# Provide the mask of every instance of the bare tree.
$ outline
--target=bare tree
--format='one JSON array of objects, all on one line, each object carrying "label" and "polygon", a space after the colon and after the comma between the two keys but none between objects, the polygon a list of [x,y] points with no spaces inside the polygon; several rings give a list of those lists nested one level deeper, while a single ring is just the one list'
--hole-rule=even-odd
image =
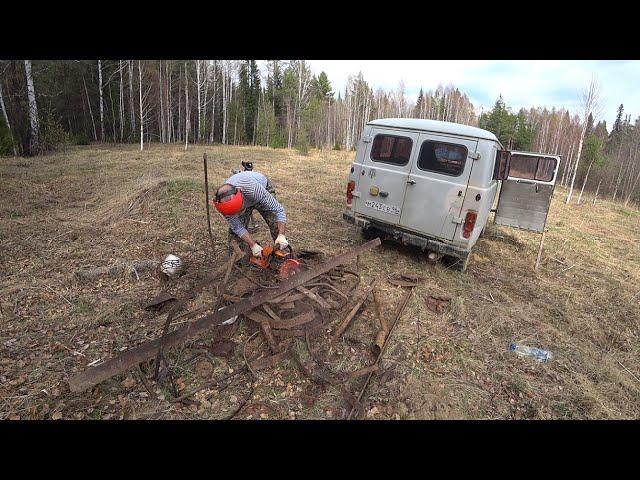
[{"label": "bare tree", "polygon": [[196,74],[197,96],[197,115],[198,113],[197,131],[195,137],[195,141],[198,142],[200,141],[201,133],[201,122],[202,118],[201,111],[201,97],[202,75],[202,69],[200,60],[195,60]]},{"label": "bare tree", "polygon": [[593,158],[589,164],[585,177],[583,181],[583,184],[581,188],[580,193],[577,200],[577,204],[580,204],[581,202],[582,197],[591,169],[595,160],[595,158]]},{"label": "bare tree", "polygon": [[94,118],[92,112],[91,103],[89,98],[85,80],[83,75],[83,83],[85,91],[86,98],[88,106],[93,129],[94,140],[97,141],[97,135],[95,123]]},{"label": "bare tree", "polygon": [[103,99],[103,90],[102,71],[102,67],[101,60],[98,60],[98,70],[99,82],[100,116],[101,140],[103,143],[105,140],[104,126]]},{"label": "bare tree", "polygon": [[124,98],[123,75],[123,69],[122,60],[119,60],[119,72],[120,76],[119,93],[119,111],[120,133],[120,142],[124,141],[123,140],[124,134],[124,115],[125,117],[124,109],[125,111],[124,102]]},{"label": "bare tree", "polygon": [[216,95],[216,75],[217,71],[216,66],[216,60],[213,60],[213,82],[212,105],[211,124],[210,139],[210,143],[213,143],[214,139],[215,119]]},{"label": "bare tree", "polygon": [[128,60],[129,74],[129,91],[130,125],[130,135],[134,135],[133,134],[136,128],[135,116],[134,101],[133,96],[134,98],[133,83],[133,60]]},{"label": "bare tree", "polygon": [[[569,192],[565,203],[569,205],[573,191],[577,171],[587,128],[589,115],[595,113],[594,111],[598,109],[599,95],[600,87],[595,77],[592,77],[589,87],[583,92],[582,105],[582,126],[574,168],[572,175]],[[593,115],[595,119],[597,115]]]},{"label": "bare tree", "polygon": [[184,150],[186,151],[188,146],[188,142],[190,125],[190,120],[189,115],[190,117],[189,100],[188,93],[189,89],[188,80],[188,69],[186,61],[185,63],[185,145]]},{"label": "bare tree", "polygon": [[164,110],[163,101],[162,78],[162,60],[158,60],[158,84],[159,102],[160,106],[159,111],[159,120],[160,138],[162,143],[165,143],[165,133]]},{"label": "bare tree", "polygon": [[2,91],[2,85],[0,82],[0,107],[1,107],[4,119],[7,126],[12,143],[12,147],[14,155],[15,156],[17,156],[17,152],[15,143],[13,137],[11,126],[9,120],[4,102]]},{"label": "bare tree", "polygon": [[25,60],[24,62],[25,66],[29,111],[30,138],[29,143],[29,154],[34,155],[38,153],[39,149],[39,127],[38,114],[31,66],[31,60]]},{"label": "bare tree", "polygon": [[223,121],[222,126],[222,143],[227,145],[227,121],[229,88],[228,83],[229,78],[228,77],[229,65],[228,61],[221,61],[222,88],[223,97],[222,98]]},{"label": "bare tree", "polygon": [[599,183],[598,183],[596,191],[594,196],[592,205],[595,206],[597,198],[601,183],[602,183],[602,179],[600,179]]}]

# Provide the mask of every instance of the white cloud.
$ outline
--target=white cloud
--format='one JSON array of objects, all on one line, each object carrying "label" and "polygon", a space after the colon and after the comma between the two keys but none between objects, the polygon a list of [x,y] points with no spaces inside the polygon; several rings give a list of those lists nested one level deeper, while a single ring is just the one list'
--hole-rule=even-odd
[{"label": "white cloud", "polygon": [[631,113],[633,122],[640,113],[640,92],[636,87],[640,80],[640,61],[562,61],[558,60],[542,61],[518,61],[440,60],[431,61],[417,60],[311,60],[307,62],[314,73],[326,72],[334,90],[343,92],[349,75],[355,75],[361,70],[366,81],[375,89],[395,90],[402,79],[408,94],[414,101],[421,86],[426,90],[434,90],[439,85],[453,84],[469,97],[476,107],[490,108],[501,92],[508,106],[516,110],[522,107],[545,107],[567,108],[573,113],[578,113],[581,93],[594,73],[601,84],[602,117],[610,128],[615,118],[617,107],[622,102],[625,107],[625,114]]}]

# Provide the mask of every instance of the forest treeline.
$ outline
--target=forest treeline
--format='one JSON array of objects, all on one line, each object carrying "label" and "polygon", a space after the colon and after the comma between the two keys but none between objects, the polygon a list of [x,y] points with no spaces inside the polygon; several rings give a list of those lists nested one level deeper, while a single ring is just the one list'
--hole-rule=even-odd
[{"label": "forest treeline", "polygon": [[364,124],[371,119],[390,117],[412,117],[442,120],[478,126],[494,132],[507,148],[563,155],[559,183],[567,187],[574,182],[581,200],[583,191],[621,201],[625,204],[640,202],[640,162],[637,158],[640,135],[640,116],[632,123],[621,104],[610,132],[604,121],[594,122],[593,113],[579,115],[563,109],[531,108],[513,112],[500,96],[491,110],[478,114],[468,96],[451,84],[430,91],[421,90],[415,103],[409,100],[402,82],[392,91],[371,88],[361,73],[349,77],[344,91],[334,91],[326,74],[313,75],[306,61],[267,60],[265,70],[260,70],[255,60],[43,60],[0,60],[0,155],[33,155],[67,144],[88,144],[98,142],[139,143],[141,150],[149,142],[192,144],[197,143],[219,143],[231,145],[258,145],[276,148],[295,148],[305,154],[309,148],[350,150],[356,147]]}]

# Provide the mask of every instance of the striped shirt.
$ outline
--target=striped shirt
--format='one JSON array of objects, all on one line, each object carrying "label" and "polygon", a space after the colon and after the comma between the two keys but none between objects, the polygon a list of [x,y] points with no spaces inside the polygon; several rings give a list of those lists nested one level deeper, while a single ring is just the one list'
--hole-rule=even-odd
[{"label": "striped shirt", "polygon": [[[286,218],[285,211],[281,204],[266,189],[268,180],[266,176],[258,172],[252,171],[243,171],[229,177],[225,183],[234,186],[242,192],[243,196],[243,210],[249,207],[258,205],[275,214],[278,222],[286,222]],[[226,217],[233,233],[239,237],[247,233],[247,229],[243,224],[238,215]]]}]

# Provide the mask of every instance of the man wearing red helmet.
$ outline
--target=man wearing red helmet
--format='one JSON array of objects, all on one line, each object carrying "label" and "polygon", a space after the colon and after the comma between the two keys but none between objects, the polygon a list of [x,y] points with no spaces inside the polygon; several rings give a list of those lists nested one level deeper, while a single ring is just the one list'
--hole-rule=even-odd
[{"label": "man wearing red helmet", "polygon": [[258,172],[252,171],[242,171],[231,176],[226,181],[217,191],[213,205],[229,221],[229,243],[235,240],[244,251],[250,250],[253,255],[258,257],[262,255],[262,248],[252,237],[248,231],[248,227],[252,211],[256,208],[269,227],[271,235],[277,248],[284,249],[289,245],[285,236],[286,226],[286,215],[283,207],[274,197],[275,191],[266,176]]}]

